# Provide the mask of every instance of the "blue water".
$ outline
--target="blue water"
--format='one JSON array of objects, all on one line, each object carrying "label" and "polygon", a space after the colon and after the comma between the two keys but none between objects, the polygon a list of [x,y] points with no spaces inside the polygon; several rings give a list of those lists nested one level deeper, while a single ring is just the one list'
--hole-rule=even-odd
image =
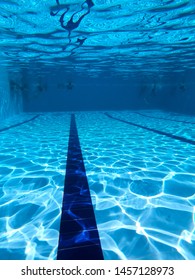
[{"label": "blue water", "polygon": [[[194,145],[162,135],[109,118],[104,112],[76,112],[75,117],[89,186],[104,259],[195,259],[195,163],[195,152]],[[0,182],[1,186],[0,195],[0,222],[1,226],[0,249],[0,259],[56,259],[58,242],[64,181],[70,124],[70,113],[66,113],[42,113],[37,119],[1,133],[0,168],[1,173]],[[145,111],[108,111],[114,117],[148,127],[155,128],[164,133],[181,136],[187,139],[194,139],[194,124],[185,124],[185,122],[195,122],[194,117],[157,111]],[[32,118],[33,114],[22,114],[21,120]],[[6,124],[11,126],[17,119],[9,119]],[[167,118],[161,121],[157,118]],[[180,121],[184,122],[181,127]]]},{"label": "blue water", "polygon": [[[69,130],[69,122],[70,118],[68,114],[46,114],[41,116],[33,121],[11,129],[1,133],[0,172],[0,183],[1,187],[0,192],[0,210],[1,216],[0,221],[1,225],[0,250],[0,258],[7,259],[56,259],[56,248],[58,244],[59,226],[60,220],[66,158]],[[23,114],[21,120],[28,119],[33,116]],[[13,124],[10,119],[9,124]]]},{"label": "blue water", "polygon": [[186,0],[153,0],[149,1],[131,0],[12,0],[0,1],[0,180],[0,259],[44,260],[67,259],[162,259],[191,260],[195,259],[195,88],[195,60],[194,56],[195,40],[194,1]]}]

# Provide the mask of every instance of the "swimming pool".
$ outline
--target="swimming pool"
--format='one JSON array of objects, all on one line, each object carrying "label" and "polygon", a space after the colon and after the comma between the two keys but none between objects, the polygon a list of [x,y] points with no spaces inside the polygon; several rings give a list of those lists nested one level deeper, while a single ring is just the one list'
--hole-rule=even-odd
[{"label": "swimming pool", "polygon": [[[66,252],[77,252],[78,247],[84,249],[98,247],[98,252],[102,251],[104,259],[112,260],[127,259],[170,259],[174,260],[187,259],[195,259],[195,166],[194,131],[195,117],[183,115],[162,111],[144,110],[140,111],[112,111],[52,113],[26,114],[8,120],[2,126],[0,136],[1,140],[0,163],[1,176],[0,203],[0,221],[2,232],[0,239],[0,259],[67,259]],[[79,176],[76,184],[83,184],[83,180],[89,186],[90,198],[87,198],[87,190],[81,188],[77,191],[67,193],[66,179],[75,161],[79,168],[73,171]],[[71,211],[71,219],[68,223],[69,227],[63,227],[63,222]],[[72,259],[81,259],[85,257],[77,254],[72,254]],[[84,198],[81,203],[76,200],[81,194]],[[92,201],[94,216],[90,209],[90,201]],[[77,215],[73,215],[72,208],[77,209]],[[80,169],[81,161],[85,165]],[[101,257],[99,253],[94,259]],[[61,249],[62,255],[58,254]]]}]

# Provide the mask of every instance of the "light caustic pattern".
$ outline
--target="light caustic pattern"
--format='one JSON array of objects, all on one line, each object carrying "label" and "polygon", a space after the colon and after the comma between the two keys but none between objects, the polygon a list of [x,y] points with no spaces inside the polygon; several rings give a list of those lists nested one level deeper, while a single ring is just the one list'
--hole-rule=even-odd
[{"label": "light caustic pattern", "polygon": [[125,110],[122,114],[119,112],[114,111],[114,112],[110,114],[115,117],[120,118],[123,120],[135,123],[139,125],[143,125],[147,127],[147,128],[159,130],[163,131],[163,132],[172,134],[172,135],[184,137],[188,139],[194,140],[195,138],[195,117],[193,116],[185,116],[173,113],[172,114],[164,113],[160,111],[154,110],[153,111],[147,110],[141,110],[139,111],[130,112]]},{"label": "light caustic pattern", "polygon": [[[7,259],[55,259],[57,251],[61,211],[62,200],[64,185],[64,177],[68,142],[70,118],[68,114],[45,114],[33,121],[7,131],[0,134],[1,143],[0,154],[0,226],[1,230],[0,243],[0,258]],[[20,120],[24,121],[24,114]],[[27,113],[26,119],[30,118]]]},{"label": "light caustic pattern", "polygon": [[[194,146],[136,127],[110,119],[102,113],[76,113],[76,119],[78,131],[97,222],[105,259],[195,259],[195,166],[194,162],[195,156]],[[1,133],[0,166],[0,225],[1,229],[0,246],[0,257],[4,259],[55,259],[58,242],[64,179],[70,122],[70,116],[66,114],[45,114],[30,122]],[[113,116],[163,131],[188,137],[193,134],[193,125],[187,134],[183,124],[165,120],[160,123],[158,119],[151,119],[147,122],[145,117],[136,113],[147,114],[151,116],[171,118],[177,120],[183,120],[184,116],[165,114],[161,112],[108,112]],[[15,124],[15,118],[12,124],[11,120],[4,126]],[[22,114],[21,121],[26,119]],[[190,121],[187,116],[184,121]],[[27,119],[33,116],[28,114]]]},{"label": "light caustic pattern", "polygon": [[194,55],[195,36],[194,31],[195,26],[194,17],[194,1],[184,0],[167,1],[157,0],[146,1],[142,0],[76,0],[72,1],[58,0],[49,0],[45,1],[37,0],[10,0],[8,1],[0,1],[0,9],[1,13],[0,22],[1,33],[0,50],[0,56],[4,58],[4,64],[17,71],[18,65],[26,67],[38,64],[37,71],[44,65],[50,66],[54,69],[64,67],[72,72],[74,63],[74,71],[82,74],[87,72],[88,76],[95,77],[99,74],[108,72],[113,75],[131,76],[133,72],[155,73],[160,71],[161,73],[183,71],[187,69],[193,69],[195,60]]},{"label": "light caustic pattern", "polygon": [[[101,242],[105,259],[195,259],[195,151],[194,146],[162,135],[110,119],[103,114],[93,113],[83,114],[76,114],[79,135],[88,179],[94,207]],[[178,130],[182,136],[181,124],[166,120],[166,125],[158,123],[158,130],[167,131],[174,133]],[[115,117],[120,115],[120,119],[136,118],[135,122],[144,124],[145,118],[129,112],[108,112]],[[148,120],[150,126],[156,127],[158,119]],[[177,115],[172,119],[183,119]],[[167,113],[163,116],[170,117]]]}]

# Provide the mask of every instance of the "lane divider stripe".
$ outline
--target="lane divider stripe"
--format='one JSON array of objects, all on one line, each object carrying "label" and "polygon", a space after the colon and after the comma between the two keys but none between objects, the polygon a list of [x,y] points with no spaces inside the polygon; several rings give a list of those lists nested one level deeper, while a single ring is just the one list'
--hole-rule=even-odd
[{"label": "lane divider stripe", "polygon": [[175,120],[167,118],[152,116],[146,115],[142,113],[136,112],[133,113],[146,117],[156,119],[167,120],[175,122],[184,123],[191,124],[195,124],[195,122],[190,122],[182,120]]},{"label": "lane divider stripe", "polygon": [[57,259],[60,260],[102,260],[103,256],[95,217],[89,188],[80,143],[74,113],[71,117],[70,131],[68,148],[64,189],[64,194],[63,198],[59,240],[58,246]]},{"label": "lane divider stripe", "polygon": [[124,120],[114,117],[111,115],[107,113],[104,113],[106,116],[110,118],[124,123],[129,124],[133,126],[141,128],[146,130],[151,131],[158,134],[163,135],[167,137],[171,138],[175,140],[179,140],[179,141],[187,143],[193,145],[195,145],[195,141],[193,140],[182,137],[180,136],[170,134],[172,133],[163,132],[159,130],[146,127],[135,123]]},{"label": "lane divider stripe", "polygon": [[15,124],[8,127],[6,127],[2,129],[0,129],[0,132],[3,132],[12,128],[14,128],[29,122],[32,121],[40,116],[42,114],[39,114],[37,115],[32,118],[28,120],[26,120],[20,123]]}]

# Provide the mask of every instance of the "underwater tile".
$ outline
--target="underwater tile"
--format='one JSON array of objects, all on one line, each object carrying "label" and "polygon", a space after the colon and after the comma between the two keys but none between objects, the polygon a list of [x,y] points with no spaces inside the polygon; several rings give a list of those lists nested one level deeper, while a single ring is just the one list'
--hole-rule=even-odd
[{"label": "underwater tile", "polygon": [[[101,251],[101,247],[92,203],[86,174],[80,145],[77,130],[75,118],[75,114],[72,114],[71,117],[70,134],[69,138],[68,155],[66,168],[66,172],[64,188],[64,194],[62,206],[62,214],[61,218],[60,231],[58,251],[58,260],[60,255],[63,260],[63,250],[72,247],[76,247],[80,246],[84,247],[94,242],[99,245],[99,251]],[[77,251],[74,250],[75,254],[74,259],[78,258],[77,257]],[[69,218],[70,219],[66,220],[67,216],[67,211],[68,209]],[[101,252],[101,259],[103,259],[103,255]],[[79,252],[82,252],[81,248],[79,248]],[[64,252],[64,257],[66,260],[66,256]],[[93,254],[97,254],[94,251]],[[83,250],[83,254],[85,253]],[[72,218],[71,220],[70,215]]]},{"label": "underwater tile", "polygon": [[98,260],[102,258],[102,252],[98,244],[89,244],[91,243],[84,245],[86,246],[72,248],[64,249],[58,251],[58,260]]}]

